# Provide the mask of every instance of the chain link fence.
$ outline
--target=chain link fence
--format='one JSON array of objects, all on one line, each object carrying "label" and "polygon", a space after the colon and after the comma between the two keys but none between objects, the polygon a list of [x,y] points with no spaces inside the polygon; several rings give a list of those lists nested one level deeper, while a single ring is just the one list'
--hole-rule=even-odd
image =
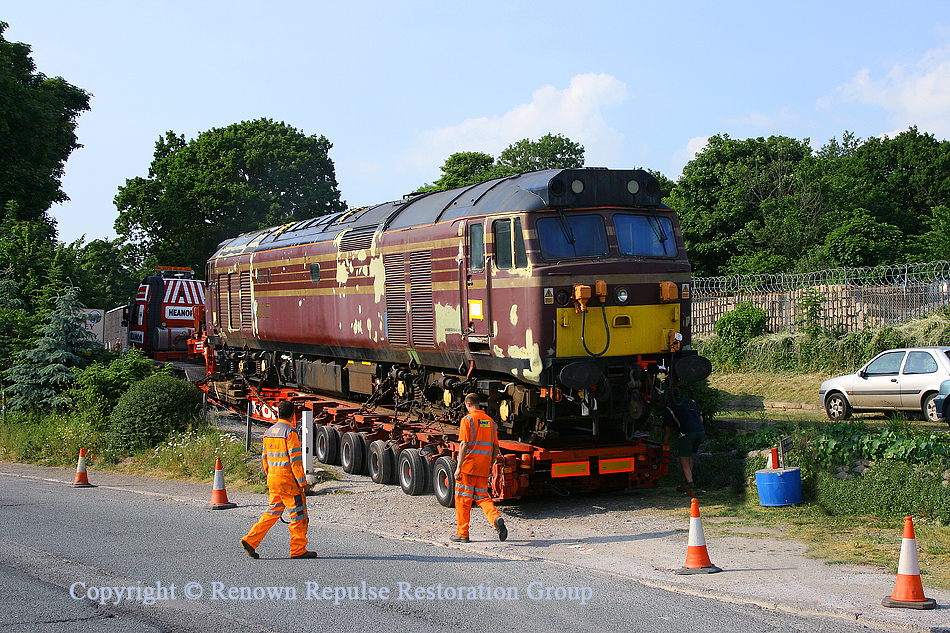
[{"label": "chain link fence", "polygon": [[[797,331],[805,321],[806,313],[817,320],[815,324],[829,329],[846,332],[898,323],[921,317],[940,308],[950,306],[950,262],[938,261],[926,263],[858,268],[843,268],[798,274],[776,274],[705,278],[693,278],[692,283],[692,333],[701,336],[713,333],[715,323],[723,314],[734,309],[741,302],[749,302],[765,310],[768,316],[768,331]],[[809,313],[805,306],[809,303],[819,308]]]}]

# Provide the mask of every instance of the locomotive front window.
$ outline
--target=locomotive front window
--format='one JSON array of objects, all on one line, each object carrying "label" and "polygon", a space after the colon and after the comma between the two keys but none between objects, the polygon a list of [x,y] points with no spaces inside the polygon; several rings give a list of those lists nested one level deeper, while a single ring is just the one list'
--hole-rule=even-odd
[{"label": "locomotive front window", "polygon": [[625,255],[652,257],[675,257],[677,252],[671,220],[667,217],[619,214],[614,216],[614,220],[620,252]]},{"label": "locomotive front window", "polygon": [[537,222],[537,229],[542,257],[546,260],[557,260],[602,257],[608,254],[607,234],[603,218],[598,215],[584,215],[566,216],[562,214],[556,216],[539,218]]}]

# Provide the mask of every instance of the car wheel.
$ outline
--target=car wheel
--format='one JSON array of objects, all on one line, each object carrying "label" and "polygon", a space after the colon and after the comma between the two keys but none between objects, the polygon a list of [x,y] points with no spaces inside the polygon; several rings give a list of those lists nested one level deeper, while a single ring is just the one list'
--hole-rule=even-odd
[{"label": "car wheel", "polygon": [[851,418],[851,407],[849,403],[842,393],[838,392],[834,392],[827,397],[825,401],[825,409],[830,420],[837,421],[846,420]]},{"label": "car wheel", "polygon": [[940,412],[938,412],[934,401],[938,393],[929,393],[923,398],[921,409],[924,420],[930,422],[935,423],[939,421]]}]

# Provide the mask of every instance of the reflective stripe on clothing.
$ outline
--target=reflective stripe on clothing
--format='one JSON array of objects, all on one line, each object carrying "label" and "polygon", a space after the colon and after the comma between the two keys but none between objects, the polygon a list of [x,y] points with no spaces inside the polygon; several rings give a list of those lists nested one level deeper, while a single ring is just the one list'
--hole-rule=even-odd
[{"label": "reflective stripe on clothing", "polygon": [[479,506],[491,525],[493,526],[496,519],[500,516],[488,492],[488,477],[478,477],[462,473],[461,478],[455,481],[455,504],[457,516],[457,532],[459,536],[468,537],[469,533],[471,508],[473,502]]},{"label": "reflective stripe on clothing", "polygon": [[269,507],[250,530],[244,539],[256,549],[260,544],[271,527],[276,524],[285,508],[291,508],[289,515],[290,521],[288,527],[290,534],[290,556],[298,556],[307,551],[307,532],[309,524],[305,498],[302,493],[295,495],[284,495],[271,491]]},{"label": "reflective stripe on clothing", "polygon": [[496,424],[483,410],[476,410],[464,417],[460,426],[459,443],[466,443],[466,453],[460,468],[462,473],[483,477],[488,477],[491,471],[493,450],[498,444]]},{"label": "reflective stripe on clothing", "polygon": [[264,448],[262,456],[262,460],[267,476],[268,488],[272,491],[277,491],[291,495],[299,493],[301,488],[307,483],[302,461],[302,451],[299,437],[291,425],[283,421],[279,421],[271,426],[265,434],[263,440]]}]

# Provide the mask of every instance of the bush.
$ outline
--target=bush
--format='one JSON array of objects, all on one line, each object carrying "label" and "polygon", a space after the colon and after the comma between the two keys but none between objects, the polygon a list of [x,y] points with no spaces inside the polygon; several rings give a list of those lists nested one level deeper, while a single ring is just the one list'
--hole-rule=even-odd
[{"label": "bush", "polygon": [[117,404],[120,398],[132,384],[150,375],[155,367],[152,361],[142,355],[140,351],[133,349],[113,360],[107,365],[95,363],[83,369],[75,371],[75,380],[69,394],[73,402],[73,409],[80,417],[88,422],[94,429],[103,430],[107,425],[110,413]]},{"label": "bush", "polygon": [[714,363],[723,368],[732,369],[740,369],[744,364],[745,346],[747,342],[765,332],[767,321],[767,313],[762,309],[755,306],[750,302],[742,302],[737,305],[735,309],[725,314],[717,320],[714,329],[716,335],[715,340],[709,341],[703,351],[710,359]]},{"label": "bush", "polygon": [[171,432],[184,430],[197,419],[200,412],[201,392],[193,385],[165,374],[156,374],[137,382],[121,396],[110,417],[110,442],[115,450],[131,452],[154,447],[166,439]]}]

